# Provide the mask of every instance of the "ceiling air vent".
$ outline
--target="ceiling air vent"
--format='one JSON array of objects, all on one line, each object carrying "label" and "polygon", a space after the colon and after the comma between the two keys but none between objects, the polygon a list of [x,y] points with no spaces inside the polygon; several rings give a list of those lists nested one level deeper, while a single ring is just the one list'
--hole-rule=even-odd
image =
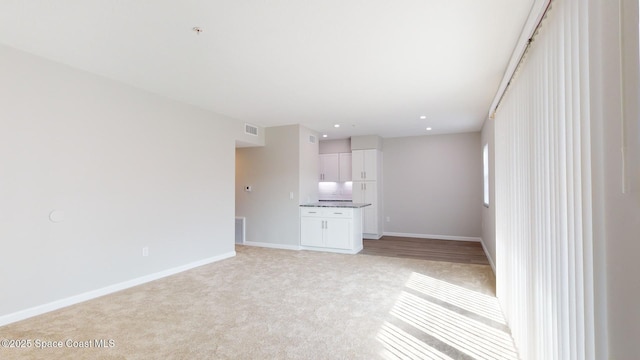
[{"label": "ceiling air vent", "polygon": [[309,142],[315,144],[317,140],[316,136],[312,135],[310,135],[309,138]]},{"label": "ceiling air vent", "polygon": [[248,124],[245,123],[245,134],[253,135],[254,136],[258,136],[258,127]]}]

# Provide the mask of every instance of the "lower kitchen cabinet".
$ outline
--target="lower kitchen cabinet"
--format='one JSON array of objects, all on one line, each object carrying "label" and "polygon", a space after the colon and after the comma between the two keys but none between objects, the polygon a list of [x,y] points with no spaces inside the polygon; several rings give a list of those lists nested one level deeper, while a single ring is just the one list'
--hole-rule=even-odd
[{"label": "lower kitchen cabinet", "polygon": [[319,217],[301,217],[301,246],[324,247],[325,242],[324,225],[325,220]]},{"label": "lower kitchen cabinet", "polygon": [[362,250],[362,212],[360,208],[305,207],[301,207],[300,213],[301,245],[303,249],[348,253],[354,254]]}]

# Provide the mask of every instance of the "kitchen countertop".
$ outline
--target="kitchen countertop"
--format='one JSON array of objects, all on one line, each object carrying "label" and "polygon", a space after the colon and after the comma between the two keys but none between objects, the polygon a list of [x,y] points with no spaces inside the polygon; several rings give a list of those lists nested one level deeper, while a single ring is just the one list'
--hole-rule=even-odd
[{"label": "kitchen countertop", "polygon": [[301,203],[300,207],[321,207],[342,208],[361,208],[372,205],[369,203],[355,203],[347,201],[322,201],[314,203],[302,204]]}]

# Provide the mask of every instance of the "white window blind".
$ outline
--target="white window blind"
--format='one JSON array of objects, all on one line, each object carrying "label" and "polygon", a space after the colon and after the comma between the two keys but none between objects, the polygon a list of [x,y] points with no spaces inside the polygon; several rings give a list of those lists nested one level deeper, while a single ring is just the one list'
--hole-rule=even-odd
[{"label": "white window blind", "polygon": [[588,73],[587,2],[578,0],[554,0],[545,19],[495,115],[495,159],[496,257],[497,293],[522,359],[593,359],[593,285],[591,247],[591,212]]}]

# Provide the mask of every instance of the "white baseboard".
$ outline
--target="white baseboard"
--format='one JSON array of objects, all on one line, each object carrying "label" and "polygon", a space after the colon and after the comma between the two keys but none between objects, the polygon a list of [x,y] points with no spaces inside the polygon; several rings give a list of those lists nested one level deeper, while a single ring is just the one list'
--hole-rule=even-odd
[{"label": "white baseboard", "polygon": [[187,264],[155,273],[136,278],[102,288],[90,291],[30,308],[6,315],[0,316],[0,326],[2,326],[66,307],[106,295],[129,288],[156,280],[198,267],[236,256],[235,250],[220,255]]},{"label": "white baseboard", "polygon": [[393,236],[402,237],[419,238],[430,239],[447,240],[462,241],[466,241],[481,242],[481,237],[470,237],[458,236],[442,235],[420,234],[406,233],[388,232],[384,232],[384,236]]},{"label": "white baseboard", "polygon": [[270,243],[258,242],[248,241],[241,245],[260,247],[289,250],[301,250],[301,247],[298,245],[278,244]]},{"label": "white baseboard", "polygon": [[375,240],[379,240],[383,235],[374,234],[364,233],[363,234],[363,239]]},{"label": "white baseboard", "polygon": [[322,252],[327,252],[343,254],[347,254],[354,255],[358,253],[364,249],[361,247],[357,249],[351,250],[338,249],[326,248],[320,248],[304,246],[301,246],[301,250],[315,251]]},{"label": "white baseboard", "polygon": [[480,241],[484,252],[493,270],[495,276],[496,272],[496,269],[494,261],[487,250],[484,243],[481,238],[481,241]]}]

